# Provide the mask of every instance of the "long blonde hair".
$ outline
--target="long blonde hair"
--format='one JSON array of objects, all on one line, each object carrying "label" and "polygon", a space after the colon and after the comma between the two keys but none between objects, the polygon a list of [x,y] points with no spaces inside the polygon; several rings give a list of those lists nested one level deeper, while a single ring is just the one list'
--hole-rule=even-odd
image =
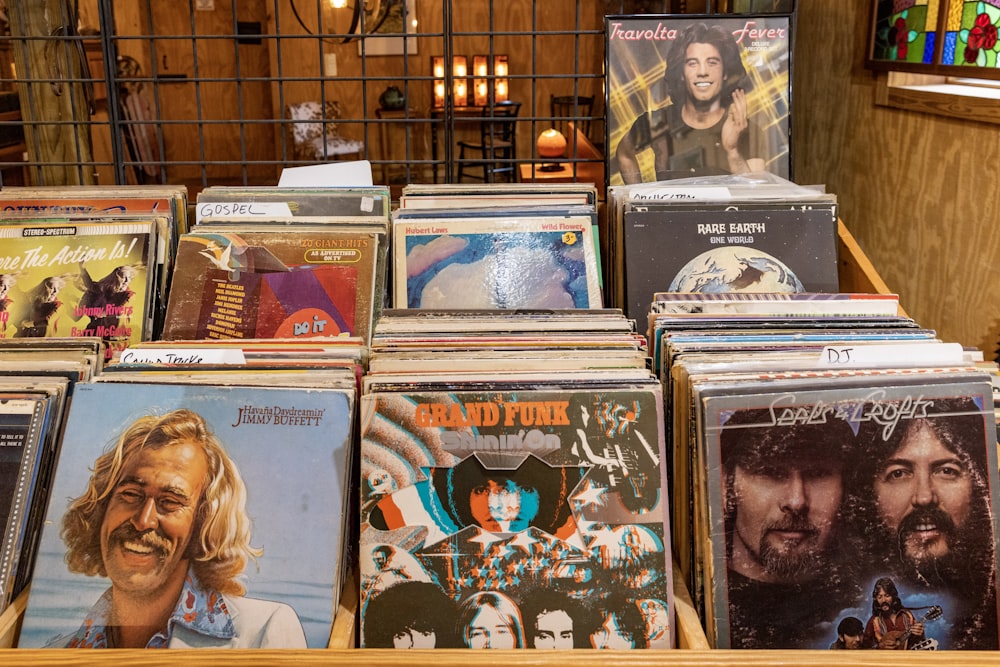
[{"label": "long blonde hair", "polygon": [[70,571],[91,576],[107,576],[101,551],[100,532],[105,512],[113,490],[119,482],[127,462],[145,447],[158,448],[180,442],[196,443],[206,455],[209,470],[197,508],[193,539],[189,548],[194,574],[202,585],[226,594],[243,595],[246,587],[238,580],[250,559],[256,559],[263,552],[250,546],[251,521],[245,510],[246,489],[236,466],[201,416],[191,410],[179,409],[161,416],[144,416],[133,422],[107,450],[95,461],[87,490],[71,502],[62,519],[61,536],[68,548],[65,558]]}]

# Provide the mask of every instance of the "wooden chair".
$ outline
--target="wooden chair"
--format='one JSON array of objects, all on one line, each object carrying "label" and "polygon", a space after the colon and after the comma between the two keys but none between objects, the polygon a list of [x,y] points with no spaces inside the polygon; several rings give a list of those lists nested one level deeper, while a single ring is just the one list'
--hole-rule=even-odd
[{"label": "wooden chair", "polygon": [[[513,183],[516,179],[516,120],[521,104],[520,102],[505,101],[496,103],[493,107],[485,106],[480,126],[481,134],[479,142],[465,140],[457,142],[460,149],[458,160],[458,181],[461,182],[465,176],[482,180],[486,182],[495,182],[498,175]],[[473,172],[482,168],[482,177]]]},{"label": "wooden chair", "polygon": [[550,107],[553,118],[553,127],[563,133],[564,136],[569,137],[571,132],[567,125],[567,121],[573,121],[575,125],[585,136],[590,137],[592,118],[595,98],[591,96],[564,96],[550,95]]},{"label": "wooden chair", "polygon": [[156,182],[160,175],[161,152],[160,154],[161,130],[157,118],[153,100],[145,82],[140,80],[143,76],[139,62],[130,56],[120,56],[116,62],[116,73],[119,83],[119,103],[123,121],[124,147],[127,162],[132,168],[125,174],[129,184],[143,184]]},{"label": "wooden chair", "polygon": [[315,101],[308,101],[286,106],[286,117],[292,121],[288,124],[289,134],[289,142],[292,147],[292,159],[297,161],[306,160],[319,161],[353,159],[359,159],[364,149],[363,142],[346,138],[338,134],[336,121],[341,115],[340,103],[336,101],[327,101],[323,103]]}]

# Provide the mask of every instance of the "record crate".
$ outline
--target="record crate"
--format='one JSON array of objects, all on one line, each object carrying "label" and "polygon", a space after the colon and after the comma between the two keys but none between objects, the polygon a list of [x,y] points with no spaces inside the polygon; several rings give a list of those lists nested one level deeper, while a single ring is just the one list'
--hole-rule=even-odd
[{"label": "record crate", "polygon": [[[794,667],[817,666],[845,667],[857,665],[876,667],[909,667],[913,665],[967,665],[971,667],[992,667],[1000,663],[1000,652],[976,651],[913,651],[909,652],[871,651],[852,652],[809,650],[718,650],[710,648],[688,592],[674,568],[676,650],[603,651],[582,649],[549,651],[535,650],[506,650],[472,651],[467,649],[409,650],[355,648],[358,595],[355,577],[345,585],[327,649],[279,650],[185,650],[153,651],[141,649],[116,649],[115,662],[143,667],[172,667],[180,663],[192,667],[262,667],[275,665],[316,666],[395,665],[402,667],[455,667],[467,665],[524,664],[543,667],[571,664],[575,667],[642,667],[667,664],[678,667],[727,667],[738,664],[754,667],[769,665]],[[97,659],[88,649],[13,649],[30,592],[25,590],[0,617],[0,664],[79,666],[91,664]],[[843,292],[890,293],[888,288],[845,225],[838,224],[840,288]]]}]

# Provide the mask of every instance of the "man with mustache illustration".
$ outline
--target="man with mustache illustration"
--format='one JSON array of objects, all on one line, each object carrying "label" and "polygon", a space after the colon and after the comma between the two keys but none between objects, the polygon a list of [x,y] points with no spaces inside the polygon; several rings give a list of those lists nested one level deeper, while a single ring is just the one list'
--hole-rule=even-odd
[{"label": "man with mustache illustration", "polygon": [[[993,536],[986,448],[997,446],[986,437],[985,419],[993,419],[992,405],[984,409],[969,399],[959,397],[926,401],[926,407],[890,426],[875,419],[861,424],[859,431],[860,454],[853,493],[857,495],[856,523],[869,527],[871,579],[889,574],[911,593],[922,593],[943,608],[945,618],[952,630],[939,638],[941,648],[997,649],[998,643],[996,583],[996,555]],[[901,406],[898,414],[908,414]],[[885,404],[878,411],[887,413]]]},{"label": "man with mustache illustration", "polygon": [[813,423],[775,424],[769,408],[738,410],[724,423],[720,442],[724,483],[729,639],[732,648],[823,648],[829,645],[828,627],[857,592],[842,523],[845,468],[855,433],[845,421],[834,417]]},{"label": "man with mustache illustration", "polygon": [[68,548],[66,559],[70,572],[107,577],[112,583],[74,634],[54,639],[48,646],[107,648],[254,648],[305,648],[303,628],[291,606],[245,597],[245,588],[238,580],[248,561],[262,554],[250,545],[251,521],[245,510],[246,491],[238,470],[200,415],[182,408],[164,415],[138,418],[95,462],[88,489],[71,503],[62,521],[61,535]]}]

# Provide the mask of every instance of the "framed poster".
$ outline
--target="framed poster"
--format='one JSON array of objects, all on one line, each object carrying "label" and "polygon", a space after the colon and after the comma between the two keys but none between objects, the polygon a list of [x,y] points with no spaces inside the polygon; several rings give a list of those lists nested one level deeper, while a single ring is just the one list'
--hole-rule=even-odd
[{"label": "framed poster", "polygon": [[616,185],[696,176],[767,171],[789,180],[791,175],[790,101],[791,64],[791,16],[768,14],[764,15],[634,15],[606,17],[606,88],[608,167],[609,184]]},{"label": "framed poster", "polygon": [[359,21],[351,32],[364,33],[364,41],[358,40],[358,55],[413,55],[418,53],[418,40],[412,37],[407,40],[407,35],[415,30],[416,12],[416,0],[382,0],[372,3],[364,3],[365,20],[363,28]]}]

